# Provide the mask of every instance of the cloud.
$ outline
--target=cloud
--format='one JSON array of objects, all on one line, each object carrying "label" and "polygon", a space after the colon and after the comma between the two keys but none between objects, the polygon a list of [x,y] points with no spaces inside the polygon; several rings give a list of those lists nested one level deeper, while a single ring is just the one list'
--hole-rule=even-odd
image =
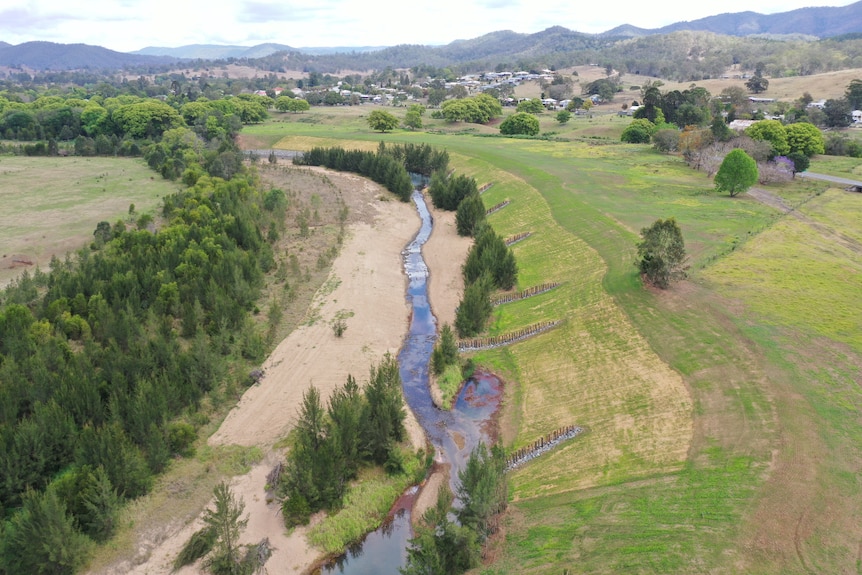
[{"label": "cloud", "polygon": [[1,11],[0,12],[0,31],[8,31],[14,33],[23,29],[50,29],[58,23],[71,19],[71,16],[60,13],[43,14],[31,9],[26,9],[15,8]]},{"label": "cloud", "polygon": [[237,16],[237,20],[242,23],[250,23],[271,24],[275,22],[313,21],[330,18],[331,8],[324,6],[312,5],[307,2],[281,2],[274,4],[256,1],[246,1],[241,4]]},{"label": "cloud", "polygon": [[481,0],[476,4],[481,8],[489,10],[518,10],[523,9],[521,0]]},{"label": "cloud", "polygon": [[[0,39],[14,44],[35,40],[95,44],[118,50],[134,50],[147,45],[176,46],[193,43],[219,43],[244,44],[276,42],[297,46],[344,46],[447,43],[456,39],[474,38],[493,31],[506,30],[530,34],[557,24],[578,32],[599,33],[624,23],[646,28],[653,28],[681,20],[691,20],[714,14],[719,10],[707,3],[689,3],[672,12],[656,10],[655,5],[636,0],[624,0],[612,11],[593,10],[569,0],[543,0],[541,5],[521,0],[436,0],[433,4],[400,0],[377,0],[372,4],[348,0],[241,0],[234,2],[215,2],[211,0],[78,0],[74,7],[54,0],[0,0]],[[848,4],[850,0],[765,0],[753,7],[748,0],[725,0],[720,11],[735,12],[753,8],[761,13],[790,10],[801,5],[822,4]]]}]

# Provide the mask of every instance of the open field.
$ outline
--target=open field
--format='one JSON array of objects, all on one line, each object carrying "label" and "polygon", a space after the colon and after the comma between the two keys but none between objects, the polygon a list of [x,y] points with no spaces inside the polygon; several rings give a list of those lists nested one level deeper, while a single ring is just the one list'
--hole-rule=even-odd
[{"label": "open field", "polygon": [[135,218],[144,212],[153,215],[161,197],[177,192],[179,184],[165,180],[151,170],[142,159],[61,157],[56,158],[4,156],[0,160],[0,231],[0,286],[5,285],[24,269],[47,268],[52,256],[63,258],[67,252],[76,250],[92,241],[94,228],[99,221],[128,220],[130,203],[135,205]]},{"label": "open field", "polygon": [[[502,434],[508,446],[520,446],[562,425],[574,423],[588,427],[588,434],[512,475],[512,503],[505,535],[494,549],[488,573],[546,573],[550,572],[633,573],[857,573],[862,539],[862,461],[859,320],[851,295],[859,293],[859,254],[852,249],[862,233],[858,205],[862,195],[838,195],[797,182],[769,189],[800,208],[804,222],[746,198],[715,197],[710,181],[676,160],[642,147],[615,144],[625,120],[598,116],[567,128],[578,143],[471,137],[484,129],[461,126],[428,133],[371,134],[356,110],[343,109],[305,120],[273,123],[247,129],[245,134],[288,149],[341,140],[426,142],[449,149],[458,171],[495,184],[483,197],[488,206],[508,198],[513,203],[490,218],[503,235],[532,230],[533,236],[515,246],[522,288],[546,281],[566,282],[547,294],[498,308],[491,331],[508,331],[543,319],[566,319],[560,328],[506,349],[477,356],[509,382]],[[642,288],[633,263],[638,230],[660,216],[679,220],[691,258],[692,278],[661,294]],[[806,274],[791,275],[779,258],[795,258]],[[604,134],[583,135],[607,125]],[[796,297],[810,285],[811,296]]]},{"label": "open field", "polygon": [[794,217],[786,217],[759,236],[757,241],[744,246],[731,257],[725,258],[704,273],[705,277],[724,287],[724,292],[745,302],[748,308],[780,325],[810,330],[815,334],[862,351],[862,308],[859,304],[859,295],[862,291],[862,213],[860,209],[861,195],[833,189],[801,206]]}]

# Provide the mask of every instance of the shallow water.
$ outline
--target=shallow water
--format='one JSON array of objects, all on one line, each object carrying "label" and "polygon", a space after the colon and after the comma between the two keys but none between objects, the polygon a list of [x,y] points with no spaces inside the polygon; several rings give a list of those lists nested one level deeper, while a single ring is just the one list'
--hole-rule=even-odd
[{"label": "shallow water", "polygon": [[[422,222],[419,232],[402,253],[409,282],[406,298],[412,309],[410,330],[398,357],[405,398],[435,449],[437,462],[450,464],[450,488],[456,492],[459,471],[463,469],[471,452],[480,441],[490,445],[493,441],[493,416],[499,406],[502,391],[500,381],[492,374],[479,371],[463,387],[452,411],[442,411],[433,404],[429,389],[428,367],[436,336],[436,320],[431,311],[427,295],[428,269],[421,254],[421,246],[430,238],[433,222],[422,194],[415,192],[412,197]],[[406,562],[408,541],[412,534],[410,524],[410,508],[416,488],[414,486],[401,498],[386,523],[345,554],[323,567],[320,572],[326,574],[364,575],[368,574],[395,575]]]}]

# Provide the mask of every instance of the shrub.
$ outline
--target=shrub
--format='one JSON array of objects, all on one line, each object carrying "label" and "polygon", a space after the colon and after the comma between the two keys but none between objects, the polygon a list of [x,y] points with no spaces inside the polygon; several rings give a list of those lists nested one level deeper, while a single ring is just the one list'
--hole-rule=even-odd
[{"label": "shrub", "polygon": [[672,129],[662,129],[657,131],[652,137],[653,146],[656,150],[667,153],[677,151],[680,141],[680,134],[678,130]]},{"label": "shrub", "polygon": [[517,104],[516,111],[520,113],[538,114],[544,112],[545,108],[541,100],[536,98],[532,98],[534,99],[525,100]]},{"label": "shrub", "polygon": [[650,142],[652,134],[655,129],[655,125],[647,119],[635,119],[624,130],[621,136],[621,141],[627,143],[641,144]]},{"label": "shrub", "polygon": [[523,135],[534,136],[539,133],[539,123],[537,118],[531,114],[523,112],[518,112],[505,119],[500,126],[500,133],[506,135]]},{"label": "shrub", "polygon": [[791,152],[787,157],[790,162],[792,162],[792,167],[793,174],[807,170],[810,164],[810,159],[807,154],[800,152]]},{"label": "shrub", "polygon": [[194,454],[193,444],[197,436],[196,432],[193,426],[184,422],[173,422],[168,425],[168,442],[171,452],[177,454],[187,457]]},{"label": "shrub", "polygon": [[298,492],[294,492],[282,503],[282,512],[286,526],[289,528],[301,525],[306,525],[310,520],[311,514],[311,510],[308,502],[304,496]]},{"label": "shrub", "polygon": [[640,259],[637,264],[641,272],[651,284],[661,288],[667,288],[672,280],[684,277],[683,265],[686,257],[685,249],[681,231],[674,218],[656,220],[650,227],[641,229],[642,241],[637,245],[638,255]]},{"label": "shrub", "polygon": [[185,544],[173,563],[174,570],[178,570],[182,567],[193,563],[204,556],[212,550],[216,539],[216,530],[211,526],[207,526],[194,533],[186,544]]}]

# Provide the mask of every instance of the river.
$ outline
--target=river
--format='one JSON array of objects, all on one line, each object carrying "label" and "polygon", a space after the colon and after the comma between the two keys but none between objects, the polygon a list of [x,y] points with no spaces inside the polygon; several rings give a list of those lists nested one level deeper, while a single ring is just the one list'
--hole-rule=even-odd
[{"label": "river", "polygon": [[[420,230],[402,252],[405,270],[409,281],[406,297],[412,311],[409,331],[398,357],[405,398],[435,450],[435,463],[450,466],[450,488],[456,493],[459,472],[463,468],[471,452],[480,441],[490,445],[493,441],[493,419],[500,402],[502,391],[500,381],[492,374],[479,371],[464,385],[452,411],[442,411],[435,406],[430,395],[428,371],[430,358],[436,338],[436,319],[431,311],[427,289],[428,269],[421,253],[422,246],[429,238],[433,228],[433,221],[422,193],[413,192],[412,199],[422,220]],[[370,575],[396,575],[406,561],[408,542],[411,535],[410,510],[417,488],[412,486],[396,503],[387,522],[341,556],[320,569],[321,574]]]}]

